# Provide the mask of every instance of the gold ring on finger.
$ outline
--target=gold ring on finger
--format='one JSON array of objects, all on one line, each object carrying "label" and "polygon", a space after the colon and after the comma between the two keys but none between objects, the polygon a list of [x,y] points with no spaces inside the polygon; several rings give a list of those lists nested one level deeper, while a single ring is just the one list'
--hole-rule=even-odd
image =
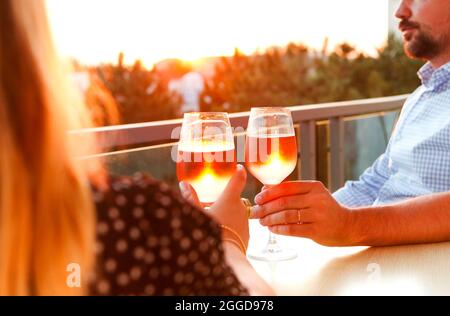
[{"label": "gold ring on finger", "polygon": [[245,198],[241,198],[242,203],[243,203],[246,208],[247,212],[247,218],[250,218],[251,216],[252,203],[250,202],[251,201]]}]

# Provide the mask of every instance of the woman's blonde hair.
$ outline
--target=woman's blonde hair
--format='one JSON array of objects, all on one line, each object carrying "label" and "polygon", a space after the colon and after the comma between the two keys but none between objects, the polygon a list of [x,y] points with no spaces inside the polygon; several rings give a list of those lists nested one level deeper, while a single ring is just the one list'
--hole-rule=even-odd
[{"label": "woman's blonde hair", "polygon": [[[90,121],[86,111],[55,52],[50,33],[43,0],[0,0],[0,7],[0,295],[78,295],[87,293],[86,283],[94,265],[95,218],[86,168],[73,158],[84,150],[76,147],[77,143],[70,141],[67,131],[74,128],[89,127]],[[67,281],[71,272],[66,270],[73,262],[81,268],[81,288]]]}]

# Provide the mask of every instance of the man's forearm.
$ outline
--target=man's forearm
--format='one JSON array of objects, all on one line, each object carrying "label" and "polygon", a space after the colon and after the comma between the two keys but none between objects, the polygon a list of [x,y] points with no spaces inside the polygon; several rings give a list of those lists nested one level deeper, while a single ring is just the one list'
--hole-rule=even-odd
[{"label": "man's forearm", "polygon": [[381,246],[401,244],[416,243],[437,242],[450,240],[450,193],[446,192],[424,196],[407,200],[399,203],[382,206],[368,207],[353,209],[350,215],[349,227],[348,227],[352,245],[360,245]]}]

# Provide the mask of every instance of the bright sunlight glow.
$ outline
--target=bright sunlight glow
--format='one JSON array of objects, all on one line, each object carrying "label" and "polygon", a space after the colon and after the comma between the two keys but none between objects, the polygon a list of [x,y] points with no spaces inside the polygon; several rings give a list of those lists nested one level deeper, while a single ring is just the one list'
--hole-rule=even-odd
[{"label": "bright sunlight glow", "polygon": [[73,57],[85,64],[95,64],[117,60],[117,56],[120,51],[125,52],[125,62],[131,63],[136,59],[141,59],[147,67],[165,58],[179,58],[192,61],[202,57],[231,55],[236,47],[244,53],[252,53],[256,50],[276,45],[284,45],[289,42],[304,43],[311,47],[321,49],[325,37],[329,37],[329,47],[333,48],[336,44],[345,41],[355,45],[367,53],[372,54],[385,42],[388,29],[388,0],[138,0],[47,0],[47,7],[52,28],[58,48],[63,55]]}]

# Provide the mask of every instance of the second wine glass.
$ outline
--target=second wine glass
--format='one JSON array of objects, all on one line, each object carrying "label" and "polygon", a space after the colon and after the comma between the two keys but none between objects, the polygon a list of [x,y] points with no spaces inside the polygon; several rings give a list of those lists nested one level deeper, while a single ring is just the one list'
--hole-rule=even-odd
[{"label": "second wine glass", "polygon": [[[267,187],[279,184],[294,171],[297,163],[297,148],[295,132],[290,111],[286,108],[272,107],[259,107],[251,109],[247,130],[245,157],[246,161],[246,165],[251,174]],[[257,253],[249,253],[249,257],[253,259],[275,261],[287,260],[295,258],[297,254],[294,250],[281,248],[273,234],[269,231],[269,239],[265,248]]]}]

